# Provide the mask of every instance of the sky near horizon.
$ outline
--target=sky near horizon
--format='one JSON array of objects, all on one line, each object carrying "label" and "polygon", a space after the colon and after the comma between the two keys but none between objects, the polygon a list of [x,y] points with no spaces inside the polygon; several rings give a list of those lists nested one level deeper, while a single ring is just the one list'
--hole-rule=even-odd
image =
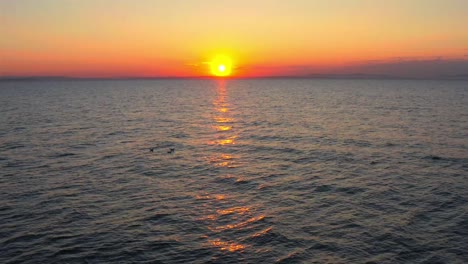
[{"label": "sky near horizon", "polygon": [[0,0],[0,76],[66,76],[89,77],[162,76],[201,76],[210,74],[208,64],[218,53],[232,58],[234,76],[296,75],[324,73],[354,73],[392,74],[405,73],[423,76],[427,75],[468,74],[468,0],[454,0],[279,0],[173,0],[169,1],[125,0]]}]

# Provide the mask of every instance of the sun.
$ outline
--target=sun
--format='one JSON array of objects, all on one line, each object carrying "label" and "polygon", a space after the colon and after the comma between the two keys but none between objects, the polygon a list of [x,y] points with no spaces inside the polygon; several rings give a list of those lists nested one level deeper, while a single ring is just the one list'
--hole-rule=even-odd
[{"label": "sun", "polygon": [[212,75],[220,77],[224,77],[229,76],[232,74],[232,61],[228,56],[224,55],[217,55],[210,63],[209,62]]}]

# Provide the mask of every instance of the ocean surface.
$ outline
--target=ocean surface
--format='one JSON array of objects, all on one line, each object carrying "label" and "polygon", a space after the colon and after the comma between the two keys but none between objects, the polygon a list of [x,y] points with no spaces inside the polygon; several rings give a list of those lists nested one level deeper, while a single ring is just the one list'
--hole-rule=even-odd
[{"label": "ocean surface", "polygon": [[468,263],[468,81],[267,79],[252,80],[218,80],[22,81],[0,82],[0,263],[430,263]]}]

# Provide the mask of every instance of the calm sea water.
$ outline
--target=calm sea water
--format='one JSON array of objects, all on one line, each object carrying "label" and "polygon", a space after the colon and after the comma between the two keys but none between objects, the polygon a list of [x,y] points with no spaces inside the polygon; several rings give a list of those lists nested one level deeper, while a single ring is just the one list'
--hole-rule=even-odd
[{"label": "calm sea water", "polygon": [[84,81],[0,82],[0,263],[468,263],[468,82],[455,81],[315,80],[285,80],[228,80]]}]

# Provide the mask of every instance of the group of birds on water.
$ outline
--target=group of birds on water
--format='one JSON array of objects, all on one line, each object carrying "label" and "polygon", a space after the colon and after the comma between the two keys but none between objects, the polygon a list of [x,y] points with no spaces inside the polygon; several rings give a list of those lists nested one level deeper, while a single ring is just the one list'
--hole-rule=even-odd
[{"label": "group of birds on water", "polygon": [[[175,148],[170,148],[167,153],[170,154],[176,153],[175,152]],[[149,148],[150,152],[154,152],[154,149],[156,148],[150,148],[150,150]]]}]

